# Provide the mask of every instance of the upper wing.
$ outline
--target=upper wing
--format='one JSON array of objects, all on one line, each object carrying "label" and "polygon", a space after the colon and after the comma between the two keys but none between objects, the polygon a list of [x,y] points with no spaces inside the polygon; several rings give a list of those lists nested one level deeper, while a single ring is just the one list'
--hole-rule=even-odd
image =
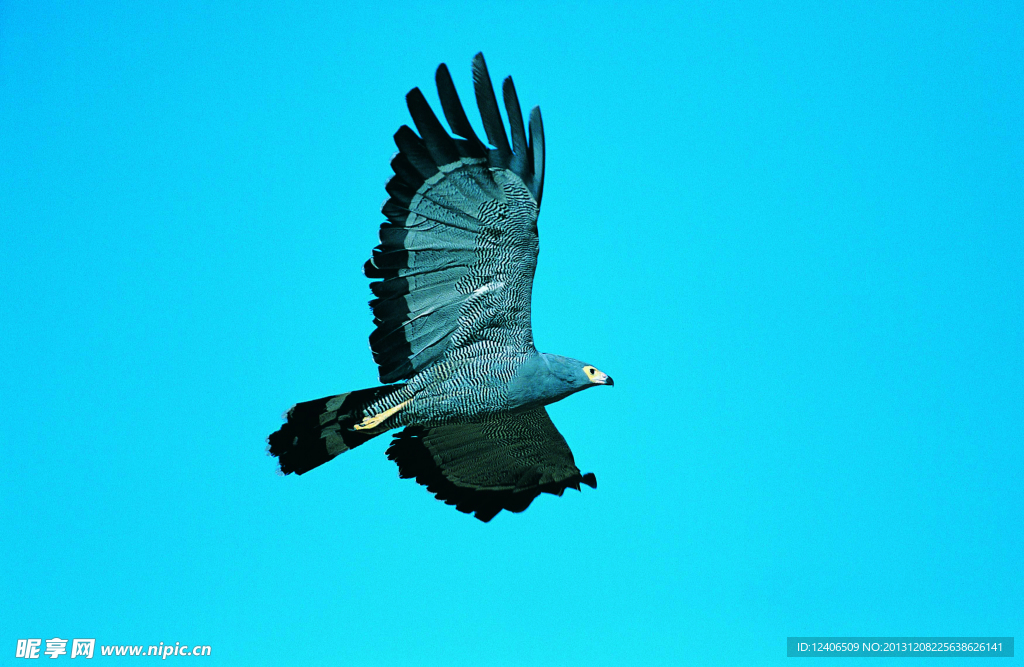
[{"label": "upper wing", "polygon": [[470,424],[455,424],[429,428],[417,426],[408,427],[397,436],[387,451],[388,457],[398,463],[401,478],[414,478],[440,499],[464,512],[474,512],[477,518],[487,522],[503,509],[521,513],[542,491],[560,496],[567,487],[579,490],[581,482],[596,489],[596,477],[591,473],[581,474],[566,442],[551,421],[545,409],[540,408]]},{"label": "upper wing", "polygon": [[418,88],[407,94],[407,104],[420,136],[404,125],[394,135],[399,151],[390,163],[395,173],[386,186],[390,196],[382,209],[387,219],[380,229],[380,242],[364,268],[376,298],[370,302],[376,327],[369,340],[383,383],[407,378],[458,348],[462,359],[496,349],[528,352],[533,346],[530,318],[531,291],[538,250],[537,221],[543,186],[544,142],[539,107],[530,112],[529,143],[511,77],[504,81],[503,94],[513,142],[509,144],[482,53],[473,58],[474,89],[491,150],[477,138],[462,107],[445,64],[438,68],[436,78],[442,109],[456,139],[446,133]]}]

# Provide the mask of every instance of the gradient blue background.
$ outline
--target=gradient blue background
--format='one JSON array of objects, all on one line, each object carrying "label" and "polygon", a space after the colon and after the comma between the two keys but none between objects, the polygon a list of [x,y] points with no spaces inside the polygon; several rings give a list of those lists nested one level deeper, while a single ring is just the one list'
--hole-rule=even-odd
[{"label": "gradient blue background", "polygon": [[[214,647],[205,665],[323,664],[782,664],[790,635],[1024,635],[1024,334],[1024,11],[1020,3],[792,3],[588,5],[553,10],[548,3],[387,3],[379,10],[338,4],[80,3],[8,0],[0,8],[0,440],[3,450],[0,663],[13,657],[17,637],[95,637],[100,644],[202,643]],[[549,149],[533,325],[539,348],[588,360],[615,377],[616,388],[591,391],[551,407],[552,417],[600,488],[540,499],[525,513],[483,524],[436,501],[384,458],[382,437],[301,478],[278,476],[264,443],[292,402],[378,384],[367,342],[371,324],[361,266],[375,243],[395,128],[408,121],[403,94],[420,85],[434,102],[433,69],[445,61],[471,109],[470,58],[483,49],[495,80],[513,73],[524,107],[543,106]]]}]

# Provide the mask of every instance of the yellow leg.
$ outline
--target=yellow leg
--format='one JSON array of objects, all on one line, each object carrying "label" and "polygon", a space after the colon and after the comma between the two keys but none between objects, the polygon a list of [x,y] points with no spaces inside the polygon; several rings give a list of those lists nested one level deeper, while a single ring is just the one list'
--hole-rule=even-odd
[{"label": "yellow leg", "polygon": [[360,423],[353,426],[353,430],[365,430],[374,428],[399,411],[404,406],[411,401],[411,398],[377,415],[365,417]]}]

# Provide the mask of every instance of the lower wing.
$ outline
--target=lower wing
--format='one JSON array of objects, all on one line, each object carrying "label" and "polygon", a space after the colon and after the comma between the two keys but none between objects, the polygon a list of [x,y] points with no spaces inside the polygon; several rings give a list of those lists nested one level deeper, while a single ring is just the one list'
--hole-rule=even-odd
[{"label": "lower wing", "polygon": [[502,510],[521,512],[542,492],[561,495],[566,488],[579,489],[581,483],[597,488],[594,473],[581,474],[566,442],[551,421],[545,409],[541,408],[476,423],[448,425],[428,428],[412,426],[398,434],[387,452],[389,458],[397,463],[401,478],[415,478],[439,499],[486,522]]}]

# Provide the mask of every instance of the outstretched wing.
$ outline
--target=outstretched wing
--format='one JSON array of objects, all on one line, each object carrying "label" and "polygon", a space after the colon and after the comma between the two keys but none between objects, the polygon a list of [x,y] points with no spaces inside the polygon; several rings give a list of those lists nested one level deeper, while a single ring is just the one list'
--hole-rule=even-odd
[{"label": "outstretched wing", "polygon": [[403,125],[394,136],[399,151],[390,163],[395,173],[386,186],[390,197],[382,208],[387,220],[380,229],[380,242],[364,269],[376,298],[370,302],[376,327],[369,341],[383,383],[408,378],[447,355],[465,359],[497,352],[513,354],[533,350],[529,307],[538,251],[537,220],[543,185],[544,141],[539,107],[530,112],[529,142],[511,77],[504,80],[503,95],[513,141],[509,144],[483,56],[479,54],[472,60],[475,92],[490,149],[477,138],[468,120],[445,64],[437,68],[436,81],[443,111],[455,138],[445,131],[418,88],[407,94],[408,107],[419,134]]},{"label": "outstretched wing", "polygon": [[470,424],[455,424],[429,428],[412,426],[399,433],[387,451],[389,458],[397,463],[401,478],[414,478],[441,500],[486,522],[503,509],[520,513],[542,492],[560,495],[567,488],[579,489],[581,483],[597,488],[594,473],[581,474],[566,442],[551,421],[545,409],[541,408]]}]

